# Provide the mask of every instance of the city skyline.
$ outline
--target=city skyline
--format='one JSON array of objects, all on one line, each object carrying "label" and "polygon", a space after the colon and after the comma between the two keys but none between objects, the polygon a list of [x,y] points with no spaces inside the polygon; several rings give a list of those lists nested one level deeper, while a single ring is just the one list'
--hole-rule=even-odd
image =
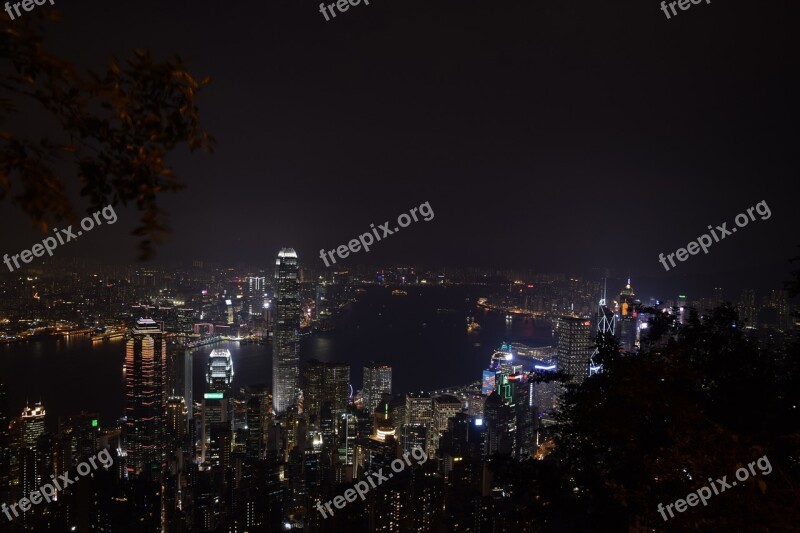
[{"label": "city skyline", "polygon": [[757,5],[743,0],[609,3],[341,0],[333,4],[282,2],[244,4],[27,0],[0,9],[0,462],[0,531],[104,533],[258,533],[267,531],[421,533],[743,531],[790,531],[800,525],[800,252],[796,150],[800,138],[796,44],[800,4],[785,0]]}]

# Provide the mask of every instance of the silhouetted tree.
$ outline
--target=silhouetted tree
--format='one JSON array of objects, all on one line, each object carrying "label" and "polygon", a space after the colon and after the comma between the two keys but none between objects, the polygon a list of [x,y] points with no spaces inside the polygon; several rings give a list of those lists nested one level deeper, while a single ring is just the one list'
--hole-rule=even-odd
[{"label": "silhouetted tree", "polygon": [[[88,212],[110,205],[133,203],[141,214],[140,225],[132,232],[140,238],[140,256],[145,259],[153,255],[153,243],[162,241],[168,232],[166,213],[158,204],[161,193],[177,191],[186,188],[166,162],[168,155],[183,143],[192,151],[199,149],[211,151],[214,141],[201,126],[196,101],[201,88],[210,82],[208,78],[198,81],[190,74],[180,58],[158,61],[147,51],[138,50],[126,61],[111,60],[105,72],[84,71],[68,61],[45,50],[42,38],[44,25],[56,18],[54,10],[39,10],[23,18],[12,21],[0,16],[0,66],[6,74],[0,81],[0,122],[30,103],[53,119],[59,131],[54,137],[24,138],[4,128],[0,129],[0,198],[20,207],[43,232],[58,220],[75,221],[75,211],[67,195],[67,183],[73,171],[82,184],[81,195],[89,199]],[[63,158],[73,163],[72,170],[62,174],[55,168]]]},{"label": "silhouetted tree", "polygon": [[[608,353],[604,358],[604,372],[567,391],[559,417],[556,452],[574,496],[591,513],[595,530],[647,529],[735,531],[788,530],[800,523],[800,463],[800,393],[799,348],[796,340],[775,353],[768,353],[747,340],[738,327],[738,318],[733,307],[726,305],[701,318],[693,314],[673,341],[637,355]],[[713,497],[707,507],[694,507],[665,523],[657,511],[658,503],[669,504],[726,474],[730,482],[736,469],[767,454],[774,471],[768,476],[755,476],[735,489]]]}]

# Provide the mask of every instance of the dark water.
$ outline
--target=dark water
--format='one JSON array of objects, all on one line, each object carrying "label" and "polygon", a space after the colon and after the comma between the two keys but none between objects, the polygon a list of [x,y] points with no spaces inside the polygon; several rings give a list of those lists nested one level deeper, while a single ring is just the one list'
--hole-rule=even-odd
[{"label": "dark water", "polygon": [[[486,296],[486,289],[479,287],[407,288],[408,296],[391,296],[391,289],[372,288],[342,316],[335,332],[305,337],[301,341],[301,360],[316,358],[325,361],[343,360],[351,363],[351,379],[355,390],[361,388],[363,365],[371,360],[382,360],[392,365],[395,392],[423,389],[429,390],[478,380],[492,353],[503,341],[519,341],[537,345],[552,344],[550,323],[539,320],[516,318],[509,323],[502,314],[475,309],[474,302],[477,297]],[[58,416],[78,413],[82,410],[100,413],[103,424],[112,424],[124,411],[123,378],[124,342],[120,339],[93,343],[88,337],[80,336],[67,339],[54,339],[0,346],[0,374],[9,386],[9,401],[12,414],[20,412],[26,401],[43,401],[48,414],[48,425],[54,427]],[[202,398],[204,373],[208,355],[213,348],[226,348],[231,351],[234,363],[234,388],[257,383],[271,384],[271,347],[224,342],[193,350],[195,399]],[[469,314],[483,327],[479,332],[467,333],[466,318]]]}]

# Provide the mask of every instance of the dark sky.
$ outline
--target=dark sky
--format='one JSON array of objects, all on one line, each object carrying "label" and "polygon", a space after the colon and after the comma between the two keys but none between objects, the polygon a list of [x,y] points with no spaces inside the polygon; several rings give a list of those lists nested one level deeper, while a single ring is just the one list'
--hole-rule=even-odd
[{"label": "dark sky", "polygon": [[[198,77],[211,75],[214,81],[200,100],[203,123],[219,142],[214,155],[177,153],[172,162],[190,189],[164,199],[174,231],[171,241],[159,249],[158,260],[249,261],[271,265],[280,246],[295,246],[303,260],[321,264],[319,248],[331,249],[384,222],[428,200],[436,219],[415,223],[354,260],[527,267],[542,271],[583,271],[606,266],[672,292],[693,279],[730,279],[754,286],[753,276],[775,288],[788,274],[787,258],[796,255],[798,243],[798,74],[796,1],[703,1],[667,21],[656,0],[597,1],[371,0],[327,22],[310,0],[232,2],[56,0],[64,21],[50,29],[49,49],[88,66],[102,66],[112,54],[124,58],[135,48],[148,48],[160,55],[181,54]],[[713,226],[727,221],[764,199],[773,217],[755,222],[667,273],[657,261],[659,252],[672,253]],[[63,256],[93,254],[116,261],[135,258],[135,241],[126,236],[137,218],[135,211],[121,211],[118,225],[100,228],[57,252]],[[2,252],[17,253],[42,239],[6,204],[0,216]]]}]

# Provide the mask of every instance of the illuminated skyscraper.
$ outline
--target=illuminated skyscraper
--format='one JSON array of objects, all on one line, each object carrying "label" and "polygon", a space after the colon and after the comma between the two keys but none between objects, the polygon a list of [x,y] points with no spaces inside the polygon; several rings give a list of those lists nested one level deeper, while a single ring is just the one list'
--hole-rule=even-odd
[{"label": "illuminated skyscraper", "polygon": [[147,471],[160,469],[165,457],[164,423],[166,396],[166,344],[162,325],[148,318],[139,318],[132,332],[132,338],[126,343],[125,377],[126,383],[126,409],[127,467],[129,474],[137,474]]},{"label": "illuminated skyscraper", "polygon": [[262,459],[266,449],[268,430],[271,422],[272,404],[270,391],[266,385],[252,385],[247,387],[247,403],[246,420],[247,428],[246,453],[249,458],[254,459]]},{"label": "illuminated skyscraper", "polygon": [[215,349],[210,353],[207,372],[207,383],[209,392],[225,392],[230,390],[234,374],[233,364],[230,351],[226,349]]},{"label": "illuminated skyscraper", "polygon": [[[615,322],[614,313],[606,306],[606,287],[604,282],[603,296],[599,302],[597,314],[597,333],[614,335],[615,331]],[[602,371],[602,365],[596,361],[596,357],[599,353],[599,348],[595,347],[590,359],[590,364],[589,375],[593,375]]]},{"label": "illuminated skyscraper", "polygon": [[392,367],[384,363],[371,362],[363,368],[363,406],[367,411],[371,413],[381,401],[382,395],[387,394],[391,395],[392,391]]},{"label": "illuminated skyscraper", "polygon": [[23,409],[21,417],[21,427],[22,445],[29,449],[35,449],[38,438],[45,432],[45,410],[41,403],[37,403],[33,407],[27,406]]},{"label": "illuminated skyscraper", "polygon": [[588,376],[592,342],[591,336],[591,321],[581,318],[566,316],[561,316],[556,319],[558,342],[557,354],[558,358],[558,370],[568,373],[572,375],[571,383],[579,384]]},{"label": "illuminated skyscraper", "polygon": [[211,430],[214,426],[222,433],[222,428],[227,427],[230,433],[233,419],[233,400],[231,396],[231,388],[234,372],[230,351],[226,349],[213,349],[209,357],[206,378],[206,392],[204,395],[203,406],[201,444],[202,450],[202,459],[206,461],[207,447],[212,434]]},{"label": "illuminated skyscraper", "polygon": [[175,447],[182,443],[183,439],[187,433],[188,428],[187,423],[187,409],[184,398],[181,395],[168,398],[166,406],[166,436],[171,446]]},{"label": "illuminated skyscraper", "polygon": [[29,494],[41,485],[43,475],[46,469],[48,455],[43,448],[43,444],[40,440],[45,431],[45,410],[40,402],[32,406],[27,406],[23,409],[20,420],[20,426],[21,448],[18,456],[20,480],[23,494]]},{"label": "illuminated skyscraper", "polygon": [[433,400],[430,394],[421,392],[417,393],[407,393],[405,400],[405,423],[401,429],[401,445],[406,451],[410,451],[414,445],[419,445],[424,448],[430,456],[433,452],[431,435],[431,431],[433,424]]},{"label": "illuminated skyscraper", "polygon": [[313,359],[305,363],[303,375],[304,410],[315,423],[319,421],[322,407],[326,402],[330,403],[332,417],[338,420],[341,415],[345,413],[350,402],[351,393],[350,378],[350,365],[343,362],[323,362]]},{"label": "illuminated skyscraper", "polygon": [[448,420],[461,411],[463,407],[463,402],[453,395],[446,394],[434,398],[433,405],[431,440],[431,448],[435,450],[439,448],[439,440],[443,431],[447,430],[448,426]]},{"label": "illuminated skyscraper", "polygon": [[298,271],[298,256],[292,248],[285,248],[280,251],[276,260],[276,316],[273,347],[273,402],[276,413],[281,414],[291,405],[296,402],[297,397],[299,372],[299,353],[298,330],[301,316]]},{"label": "illuminated skyscraper", "polygon": [[637,325],[638,312],[641,302],[635,298],[635,294],[633,290],[629,278],[626,286],[621,291],[619,297],[619,306],[617,320],[618,321],[615,334],[619,340],[620,346],[624,352],[633,352],[638,346],[638,323]]},{"label": "illuminated skyscraper", "polygon": [[325,363],[315,359],[312,359],[304,363],[303,376],[304,412],[314,421],[318,421],[324,401],[323,397],[325,374]]},{"label": "illuminated skyscraper", "polygon": [[265,277],[248,277],[247,297],[248,313],[251,318],[257,318],[263,316],[264,312]]},{"label": "illuminated skyscraper", "polygon": [[350,368],[349,364],[342,362],[331,362],[325,364],[325,378],[323,386],[323,403],[330,400],[332,407],[333,417],[338,418],[345,413],[350,402],[351,391],[350,382]]}]

